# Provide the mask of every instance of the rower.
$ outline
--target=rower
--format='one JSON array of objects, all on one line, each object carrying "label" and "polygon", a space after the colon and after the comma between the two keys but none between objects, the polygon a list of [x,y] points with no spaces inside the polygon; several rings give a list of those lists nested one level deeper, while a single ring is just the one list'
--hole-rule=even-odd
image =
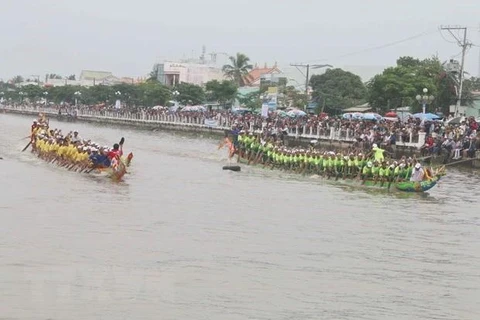
[{"label": "rower", "polygon": [[96,168],[100,163],[99,162],[99,160],[100,156],[98,152],[98,149],[94,148],[91,148],[91,153],[89,157],[90,160]]},{"label": "rower", "polygon": [[108,147],[104,147],[99,149],[99,154],[97,158],[99,166],[102,167],[110,167],[111,163],[107,155],[108,149]]},{"label": "rower", "polygon": [[366,179],[371,177],[372,175],[372,169],[373,165],[371,161],[368,161],[366,165],[367,166],[364,166],[361,173],[361,177],[363,181],[363,184],[366,180]]}]

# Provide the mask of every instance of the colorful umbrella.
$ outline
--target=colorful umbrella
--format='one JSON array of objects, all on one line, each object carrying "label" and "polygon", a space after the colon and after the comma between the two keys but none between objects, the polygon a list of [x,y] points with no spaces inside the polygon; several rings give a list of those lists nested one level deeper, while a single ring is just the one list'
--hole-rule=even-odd
[{"label": "colorful umbrella", "polygon": [[303,111],[298,109],[294,109],[287,112],[287,114],[288,116],[293,117],[302,117],[308,115]]},{"label": "colorful umbrella", "polygon": [[391,112],[387,112],[385,115],[385,117],[390,117],[394,118],[392,117],[397,117],[397,113],[393,111],[389,111]]},{"label": "colorful umbrella", "polygon": [[422,119],[429,121],[438,120],[441,118],[438,115],[430,113],[424,113],[426,114],[421,113],[417,113],[413,115],[413,117],[418,118],[424,120]]},{"label": "colorful umbrella", "polygon": [[194,106],[187,106],[185,107],[180,111],[185,112],[205,112],[206,110],[206,108],[202,106],[198,105]]},{"label": "colorful umbrella", "polygon": [[282,110],[277,110],[273,112],[275,113],[275,114],[280,117],[286,117],[288,116],[287,112],[286,112]]},{"label": "colorful umbrella", "polygon": [[344,113],[342,116],[343,119],[352,119],[353,115],[352,113]]}]

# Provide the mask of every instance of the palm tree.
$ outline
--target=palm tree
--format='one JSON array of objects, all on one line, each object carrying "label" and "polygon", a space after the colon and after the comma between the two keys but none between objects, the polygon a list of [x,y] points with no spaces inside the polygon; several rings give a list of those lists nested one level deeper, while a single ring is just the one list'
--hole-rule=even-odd
[{"label": "palm tree", "polygon": [[242,53],[237,53],[236,56],[231,56],[229,57],[231,64],[224,65],[222,69],[226,77],[227,77],[234,81],[239,87],[244,86],[249,78],[249,73],[253,66],[249,63],[250,59],[246,55]]}]

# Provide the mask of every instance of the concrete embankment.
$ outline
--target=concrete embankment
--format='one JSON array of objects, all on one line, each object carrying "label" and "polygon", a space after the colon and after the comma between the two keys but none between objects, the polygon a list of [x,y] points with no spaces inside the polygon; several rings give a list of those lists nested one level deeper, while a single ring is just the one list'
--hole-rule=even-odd
[{"label": "concrete embankment", "polygon": [[[219,136],[224,136],[226,130],[230,130],[230,126],[226,127],[210,126],[199,123],[188,123],[192,120],[182,119],[174,121],[145,120],[111,116],[106,116],[82,114],[76,116],[76,121],[82,121],[101,124],[117,125],[126,126],[149,130],[163,130],[180,131],[193,133],[197,132]],[[308,145],[312,139],[318,140],[318,145],[322,147],[340,149],[347,148],[353,143],[350,141],[345,141],[328,139],[321,137],[304,137],[290,133],[285,138],[285,143],[289,146]],[[48,117],[60,120],[67,120],[66,115],[60,116],[56,111],[13,108],[4,107],[2,112],[36,117],[42,112]]]},{"label": "concrete embankment", "polygon": [[[210,127],[202,124],[161,121],[157,121],[133,119],[129,119],[114,117],[102,117],[86,115],[78,115],[75,121],[80,121],[103,124],[127,126],[141,129],[154,130],[158,129],[161,130],[171,130],[189,132],[199,132],[213,134],[223,136],[225,132],[228,128]],[[48,117],[60,120],[67,119],[65,115],[59,117],[56,113],[30,110],[2,108],[3,112],[29,116],[37,116],[42,112]]]}]

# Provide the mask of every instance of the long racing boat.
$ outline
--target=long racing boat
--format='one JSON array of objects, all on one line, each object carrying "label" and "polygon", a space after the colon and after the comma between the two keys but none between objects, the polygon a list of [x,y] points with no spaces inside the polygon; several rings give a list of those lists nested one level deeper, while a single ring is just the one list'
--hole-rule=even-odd
[{"label": "long racing boat", "polygon": [[129,167],[133,158],[133,152],[123,157],[123,145],[126,140],[122,137],[119,143],[115,143],[112,148],[105,146],[101,146],[89,140],[82,140],[70,133],[64,136],[61,134],[61,130],[49,130],[47,122],[35,120],[32,126],[32,133],[30,137],[30,141],[22,151],[24,151],[31,146],[31,151],[39,158],[47,162],[66,168],[70,171],[93,174],[106,177],[115,181],[122,180],[127,172],[127,167]]},{"label": "long racing boat", "polygon": [[[341,183],[355,185],[360,187],[375,188],[389,190],[397,190],[403,192],[419,193],[428,191],[437,185],[442,176],[446,175],[445,166],[437,170],[431,177],[419,182],[415,181],[389,180],[391,181],[381,181],[377,179],[369,178],[363,180],[359,178],[331,176],[327,176],[317,175],[323,179]],[[244,164],[251,165],[247,159],[242,157],[238,157],[238,162]],[[263,164],[257,164],[260,166]]]}]

